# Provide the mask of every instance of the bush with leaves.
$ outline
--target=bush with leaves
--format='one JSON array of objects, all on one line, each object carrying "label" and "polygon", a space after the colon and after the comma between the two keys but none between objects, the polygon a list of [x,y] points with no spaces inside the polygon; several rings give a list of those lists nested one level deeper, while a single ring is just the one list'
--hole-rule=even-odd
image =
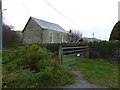
[{"label": "bush with leaves", "polygon": [[38,45],[33,44],[35,45],[29,45],[18,47],[18,48],[7,51],[3,51],[3,87],[18,88],[33,88],[31,87],[38,88],[47,86],[58,85],[62,85],[70,83],[74,82],[73,81],[74,74],[72,74],[68,68],[64,66],[57,64],[57,62],[55,62],[57,58],[55,57],[57,57],[54,53],[48,52],[47,51],[45,48],[42,48]]},{"label": "bush with leaves", "polygon": [[115,41],[116,40],[120,41],[120,21],[118,21],[113,28],[113,30],[111,32],[109,40],[111,41]]},{"label": "bush with leaves", "polygon": [[11,72],[5,72],[5,71],[4,69],[3,76],[3,88],[34,88],[35,87],[34,84],[35,79],[34,76],[33,71],[31,71],[26,69],[26,70],[21,69],[14,72],[9,73]]},{"label": "bush with leaves", "polygon": [[[25,46],[19,47],[14,50],[10,51],[3,51],[3,57],[4,55],[3,59],[3,63],[7,61],[10,63],[13,63],[17,65],[17,67],[21,66],[21,65],[25,68],[31,68],[29,69],[39,71],[45,67],[43,66],[50,66],[50,63],[48,64],[47,62],[51,62],[51,65],[54,63],[52,59],[54,58],[52,55],[54,55],[54,54],[49,53],[51,52],[46,52],[48,51],[44,48],[39,47],[39,45],[30,45],[32,46],[27,45]],[[51,55],[51,56],[46,56],[48,55]],[[50,58],[48,59],[47,57],[48,57]]]},{"label": "bush with leaves", "polygon": [[17,45],[18,44],[22,44],[22,38],[14,31],[10,29],[13,29],[14,27],[10,25],[6,25],[4,22],[2,26],[3,30],[3,39],[2,37],[3,43],[3,48],[9,48],[11,45],[12,47]]}]

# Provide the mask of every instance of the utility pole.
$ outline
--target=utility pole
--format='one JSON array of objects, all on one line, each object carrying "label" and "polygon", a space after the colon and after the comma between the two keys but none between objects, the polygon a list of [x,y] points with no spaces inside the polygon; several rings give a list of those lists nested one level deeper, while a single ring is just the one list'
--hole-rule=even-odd
[{"label": "utility pole", "polygon": [[93,33],[93,42],[94,40],[94,31]]},{"label": "utility pole", "polygon": [[[1,51],[2,51],[2,0],[0,0],[0,57],[1,57]],[[1,58],[0,59],[1,59]]]},{"label": "utility pole", "polygon": [[0,89],[2,89],[2,0],[0,0]]},{"label": "utility pole", "polygon": [[93,33],[93,39],[94,37],[94,31]]},{"label": "utility pole", "polygon": [[118,21],[120,21],[120,0],[118,3]]}]

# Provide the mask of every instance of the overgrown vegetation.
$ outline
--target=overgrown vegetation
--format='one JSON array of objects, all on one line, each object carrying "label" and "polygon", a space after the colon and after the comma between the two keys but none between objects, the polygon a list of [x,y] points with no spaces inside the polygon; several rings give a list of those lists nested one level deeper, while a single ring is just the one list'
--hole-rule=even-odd
[{"label": "overgrown vegetation", "polygon": [[14,27],[10,25],[6,25],[5,22],[2,26],[3,30],[3,38],[2,36],[3,44],[3,48],[7,48],[11,46],[11,45],[15,45],[22,44],[22,38],[20,37],[19,36],[16,32],[12,30],[13,28]]},{"label": "overgrown vegetation", "polygon": [[120,21],[118,21],[115,25],[110,35],[110,39],[108,40],[112,41],[116,40],[120,41]]},{"label": "overgrown vegetation", "polygon": [[37,88],[49,86],[59,85],[63,85],[73,83],[73,77],[76,76],[72,73],[71,73],[69,68],[65,66],[59,65],[59,60],[58,56],[55,55],[55,53],[47,52],[48,51],[44,48],[39,47],[39,45],[35,45],[36,44],[32,45],[28,45],[14,48],[7,50],[3,50],[3,84],[2,82],[3,88]]},{"label": "overgrown vegetation", "polygon": [[80,70],[83,71],[84,77],[86,79],[90,82],[93,83],[103,86],[108,86],[112,88],[118,88],[118,64],[111,64],[110,65],[109,60],[99,59],[87,59],[84,61],[82,61],[79,63],[71,66],[76,70]]},{"label": "overgrown vegetation", "polygon": [[98,42],[100,43],[95,42],[93,43],[89,43],[89,57],[92,58],[99,58],[113,60],[117,62],[118,62],[118,61],[120,57],[120,42]]}]

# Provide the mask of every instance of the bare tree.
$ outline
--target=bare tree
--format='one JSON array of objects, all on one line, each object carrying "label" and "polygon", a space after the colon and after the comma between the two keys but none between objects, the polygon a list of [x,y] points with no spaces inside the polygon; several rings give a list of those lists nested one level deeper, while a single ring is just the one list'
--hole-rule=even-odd
[{"label": "bare tree", "polygon": [[82,32],[80,32],[80,31],[76,29],[72,30],[70,29],[69,33],[70,41],[71,42],[78,42],[82,41]]},{"label": "bare tree", "polygon": [[10,30],[13,29],[13,26],[4,24],[2,25],[3,27],[3,35],[2,39],[3,43],[3,48],[6,47],[10,46],[13,42],[14,44],[16,40],[20,38],[19,37],[14,31]]}]

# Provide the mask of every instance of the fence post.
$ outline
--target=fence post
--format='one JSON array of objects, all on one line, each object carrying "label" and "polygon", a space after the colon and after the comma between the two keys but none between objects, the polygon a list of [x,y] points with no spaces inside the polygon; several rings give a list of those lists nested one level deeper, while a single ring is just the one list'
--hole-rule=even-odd
[{"label": "fence post", "polygon": [[59,48],[59,56],[60,64],[62,64],[62,45],[60,43]]},{"label": "fence post", "polygon": [[86,46],[86,57],[89,58],[89,48],[87,43]]}]

